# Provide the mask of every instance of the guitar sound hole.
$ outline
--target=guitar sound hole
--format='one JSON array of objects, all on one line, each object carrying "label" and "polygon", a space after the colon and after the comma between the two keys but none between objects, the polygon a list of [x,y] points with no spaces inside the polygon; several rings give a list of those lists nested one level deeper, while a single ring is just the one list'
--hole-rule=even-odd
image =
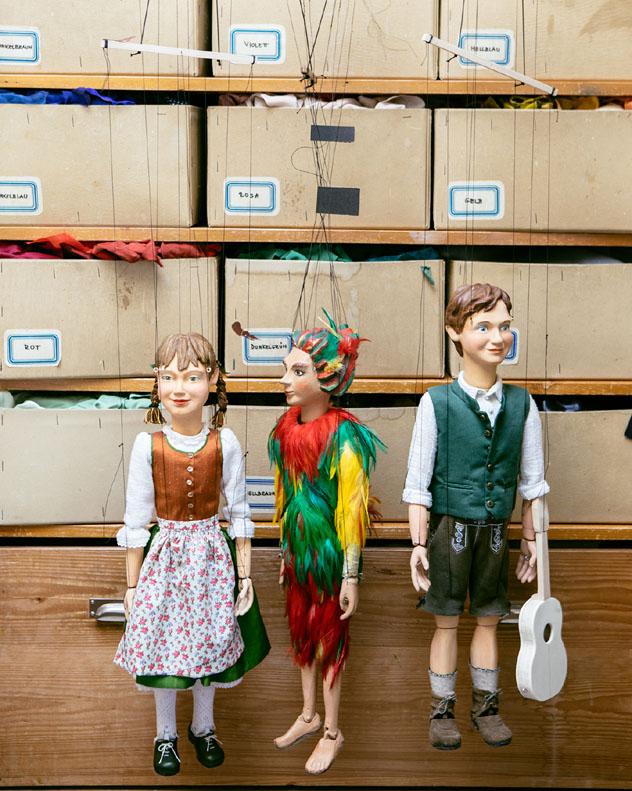
[{"label": "guitar sound hole", "polygon": [[550,624],[547,624],[544,629],[543,636],[546,643],[550,642],[550,641],[552,634],[552,629]]}]

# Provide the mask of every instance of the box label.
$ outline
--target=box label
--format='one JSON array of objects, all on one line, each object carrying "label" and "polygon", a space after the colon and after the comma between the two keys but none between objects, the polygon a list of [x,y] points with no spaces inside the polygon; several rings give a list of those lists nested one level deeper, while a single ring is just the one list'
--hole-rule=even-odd
[{"label": "box label", "polygon": [[250,337],[244,337],[242,349],[243,361],[246,365],[281,365],[283,360],[290,352],[292,340],[292,329],[269,329],[253,329],[249,330]]},{"label": "box label", "polygon": [[[458,46],[468,53],[497,64],[512,68],[515,62],[515,37],[513,31],[507,30],[476,29],[461,32]],[[464,68],[474,68],[478,65],[465,57],[459,56],[459,65]]]},{"label": "box label", "polygon": [[35,177],[0,177],[0,213],[7,215],[39,215],[42,211],[42,193],[40,180]]},{"label": "box label", "polygon": [[25,330],[6,330],[4,337],[4,355],[7,366],[14,367],[25,367],[58,366],[61,360],[61,333],[56,330],[40,330],[29,329]]},{"label": "box label", "polygon": [[255,63],[282,64],[286,59],[286,32],[284,26],[263,24],[253,25],[231,25],[230,30],[230,43],[229,52],[233,54],[255,56]]},{"label": "box label", "polygon": [[511,328],[513,339],[512,345],[503,362],[506,365],[513,365],[519,363],[519,353],[520,349],[519,338],[519,330],[516,328]]},{"label": "box label", "polygon": [[274,478],[270,476],[258,477],[250,476],[246,476],[246,491],[248,504],[253,511],[262,512],[273,513],[275,509],[274,482]]},{"label": "box label", "polygon": [[225,203],[225,213],[229,215],[241,215],[264,214],[272,216],[278,214],[280,209],[280,185],[278,179],[271,177],[262,178],[228,178],[224,180]]},{"label": "box label", "polygon": [[464,181],[460,182],[450,182],[448,189],[448,214],[451,219],[485,219],[500,220],[504,215],[504,184],[499,181]]},{"label": "box label", "polygon": [[28,27],[15,27],[1,25],[0,30],[0,63],[27,65],[36,65],[40,63],[41,56],[40,33],[38,28]]}]

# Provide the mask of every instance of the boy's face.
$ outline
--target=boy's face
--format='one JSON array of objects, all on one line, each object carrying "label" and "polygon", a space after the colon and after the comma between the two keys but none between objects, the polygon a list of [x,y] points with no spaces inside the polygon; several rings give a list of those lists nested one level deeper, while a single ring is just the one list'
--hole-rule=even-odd
[{"label": "boy's face", "polygon": [[281,380],[283,385],[288,406],[307,406],[328,397],[320,388],[320,384],[310,354],[294,346],[284,360],[285,373]]},{"label": "boy's face", "polygon": [[467,319],[463,328],[459,334],[451,327],[446,328],[450,338],[461,343],[464,358],[468,358],[480,365],[496,368],[504,359],[510,350],[513,340],[513,336],[510,330],[511,326],[511,317],[504,302],[500,300],[492,310],[477,312]]}]

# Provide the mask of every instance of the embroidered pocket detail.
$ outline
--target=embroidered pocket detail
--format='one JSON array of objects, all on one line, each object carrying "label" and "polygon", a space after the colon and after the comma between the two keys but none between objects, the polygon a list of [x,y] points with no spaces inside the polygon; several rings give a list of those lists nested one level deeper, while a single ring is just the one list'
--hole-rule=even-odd
[{"label": "embroidered pocket detail", "polygon": [[467,533],[465,524],[455,521],[453,530],[454,530],[451,541],[451,545],[454,552],[458,554],[465,550],[467,545]]},{"label": "embroidered pocket detail", "polygon": [[503,525],[501,524],[491,525],[490,536],[490,547],[493,553],[499,554],[504,544]]}]

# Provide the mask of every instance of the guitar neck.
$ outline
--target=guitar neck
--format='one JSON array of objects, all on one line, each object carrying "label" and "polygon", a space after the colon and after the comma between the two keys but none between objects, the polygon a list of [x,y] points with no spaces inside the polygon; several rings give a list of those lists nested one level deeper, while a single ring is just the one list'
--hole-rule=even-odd
[{"label": "guitar neck", "polygon": [[538,597],[542,599],[550,598],[551,594],[549,566],[548,537],[549,516],[548,511],[548,506],[544,498],[537,498],[532,504],[533,525],[536,536],[537,570]]}]

